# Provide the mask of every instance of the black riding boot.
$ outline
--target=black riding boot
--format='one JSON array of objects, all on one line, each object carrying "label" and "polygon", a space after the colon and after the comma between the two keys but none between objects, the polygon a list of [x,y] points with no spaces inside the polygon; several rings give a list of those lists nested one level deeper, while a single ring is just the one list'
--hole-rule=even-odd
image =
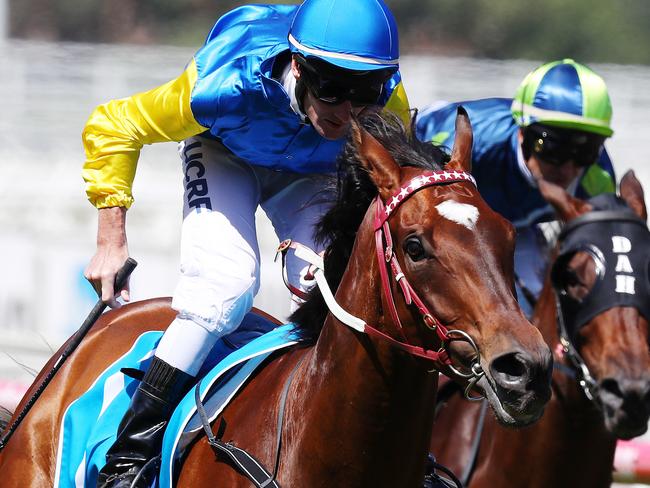
[{"label": "black riding boot", "polygon": [[[106,454],[107,463],[100,471],[97,483],[97,488],[130,488],[143,466],[160,452],[164,430],[173,410],[184,394],[192,377],[182,371],[171,366],[164,361],[154,356],[153,361],[131,400],[129,408],[120,423],[116,440]],[[136,487],[149,487],[150,480],[139,478]]]}]

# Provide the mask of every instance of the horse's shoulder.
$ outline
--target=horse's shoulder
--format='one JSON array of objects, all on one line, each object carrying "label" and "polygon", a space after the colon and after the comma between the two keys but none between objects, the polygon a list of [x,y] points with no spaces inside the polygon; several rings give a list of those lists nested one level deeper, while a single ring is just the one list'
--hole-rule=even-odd
[{"label": "horse's shoulder", "polygon": [[[213,430],[219,431],[224,439],[228,439],[236,445],[243,447],[268,469],[274,465],[277,446],[277,430],[278,422],[287,423],[292,416],[289,412],[303,409],[303,404],[295,405],[291,396],[302,389],[302,379],[304,375],[304,368],[308,368],[313,347],[301,345],[278,351],[270,356],[262,366],[249,380],[213,422]],[[183,466],[183,470],[195,468],[205,471],[205,457],[198,455],[190,455]],[[231,470],[223,468],[223,464],[218,463],[210,466],[214,477],[222,478],[230,475]],[[290,423],[292,429],[300,430],[299,422]],[[206,438],[196,444],[206,448]]]},{"label": "horse's shoulder", "polygon": [[305,361],[306,356],[310,354],[313,349],[313,345],[306,346],[301,344],[300,346],[293,346],[285,350],[281,350],[271,356],[255,377],[255,379],[262,388],[270,387],[274,391],[279,385],[281,389],[288,380],[290,375],[295,376],[297,370]]},{"label": "horse's shoulder", "polygon": [[[293,383],[299,382],[303,375],[298,371],[308,363],[308,359],[314,347],[301,345],[278,351],[270,356],[265,363],[253,376],[244,389],[240,392],[238,400],[245,404],[251,401],[259,403],[260,398],[265,399],[267,410],[262,416],[274,416],[279,405],[280,400],[286,388],[297,387]],[[239,402],[234,402],[236,411]],[[246,415],[250,415],[249,411]]]}]

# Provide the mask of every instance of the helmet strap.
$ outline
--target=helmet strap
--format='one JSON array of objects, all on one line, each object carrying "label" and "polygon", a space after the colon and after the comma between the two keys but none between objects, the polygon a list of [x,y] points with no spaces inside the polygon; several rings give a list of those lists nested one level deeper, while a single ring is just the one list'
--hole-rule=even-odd
[{"label": "helmet strap", "polygon": [[[304,103],[304,99],[307,93],[307,87],[305,82],[302,77],[296,80],[295,90],[295,94],[299,109],[302,114],[305,114]],[[307,117],[305,115],[305,120],[308,121]]]},{"label": "helmet strap", "polygon": [[[308,125],[312,125],[310,121],[306,114],[304,106],[304,100],[307,95],[308,88],[303,75],[301,77],[296,79],[294,94],[300,112],[299,116],[303,119],[304,123]],[[299,63],[300,69],[304,69],[301,67]],[[290,76],[294,76],[291,73]]]},{"label": "helmet strap", "polygon": [[525,161],[531,158],[532,150],[532,144],[530,131],[529,131],[527,126],[522,129],[523,135],[523,139],[521,143],[522,154]]},{"label": "helmet strap", "polygon": [[299,117],[303,123],[308,124],[310,123],[305,113],[304,106],[304,98],[306,94],[307,88],[302,77],[298,78],[295,77],[292,72],[292,58],[290,55],[284,65],[282,71],[276,79],[282,84],[290,99],[290,104],[292,109]]}]

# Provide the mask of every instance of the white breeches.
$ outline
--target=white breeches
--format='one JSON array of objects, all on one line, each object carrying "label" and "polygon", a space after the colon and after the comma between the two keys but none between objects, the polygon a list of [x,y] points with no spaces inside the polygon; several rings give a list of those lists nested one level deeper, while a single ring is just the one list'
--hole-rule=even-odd
[{"label": "white breeches", "polygon": [[[272,223],[279,240],[290,238],[320,252],[313,239],[314,226],[326,210],[322,177],[277,171],[250,165],[236,157],[217,141],[195,136],[181,143],[179,149],[183,165],[184,197],[184,216],[181,239],[181,277],[174,293],[172,306],[178,313],[178,317],[163,337],[156,353],[163,360],[191,374],[198,369],[218,338],[236,329],[247,312],[251,309],[254,297],[259,288],[260,262],[255,223],[255,213],[258,206],[262,207]],[[289,282],[297,288],[305,289],[306,283],[300,279],[308,265],[295,257],[292,250],[287,257],[287,274]]]}]

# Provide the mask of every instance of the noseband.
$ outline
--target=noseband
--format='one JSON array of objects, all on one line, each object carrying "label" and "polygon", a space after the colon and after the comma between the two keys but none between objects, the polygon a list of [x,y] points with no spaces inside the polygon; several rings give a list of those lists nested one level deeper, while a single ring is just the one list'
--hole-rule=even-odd
[{"label": "noseband", "polygon": [[[466,398],[473,399],[469,392],[484,374],[480,364],[480,352],[474,340],[463,330],[451,330],[444,326],[426,306],[403,273],[394,251],[392,239],[388,222],[390,217],[399,206],[417,191],[430,186],[462,182],[470,182],[476,184],[474,178],[468,173],[464,172],[440,170],[427,172],[415,177],[402,187],[384,203],[378,195],[374,200],[375,210],[374,226],[376,255],[381,281],[382,293],[391,317],[399,332],[400,339],[396,339],[343,310],[336,302],[324,277],[322,258],[306,247],[289,240],[282,242],[278,251],[284,254],[289,248],[293,248],[296,256],[312,264],[313,274],[330,311],[338,320],[356,330],[389,343],[394,347],[413,355],[433,362],[434,369],[469,381],[465,391]],[[400,289],[408,306],[415,305],[425,325],[435,332],[441,343],[439,350],[431,350],[408,343],[395,303],[389,276],[389,270]],[[468,342],[476,354],[468,372],[461,371],[452,364],[447,348],[452,341]]]}]

